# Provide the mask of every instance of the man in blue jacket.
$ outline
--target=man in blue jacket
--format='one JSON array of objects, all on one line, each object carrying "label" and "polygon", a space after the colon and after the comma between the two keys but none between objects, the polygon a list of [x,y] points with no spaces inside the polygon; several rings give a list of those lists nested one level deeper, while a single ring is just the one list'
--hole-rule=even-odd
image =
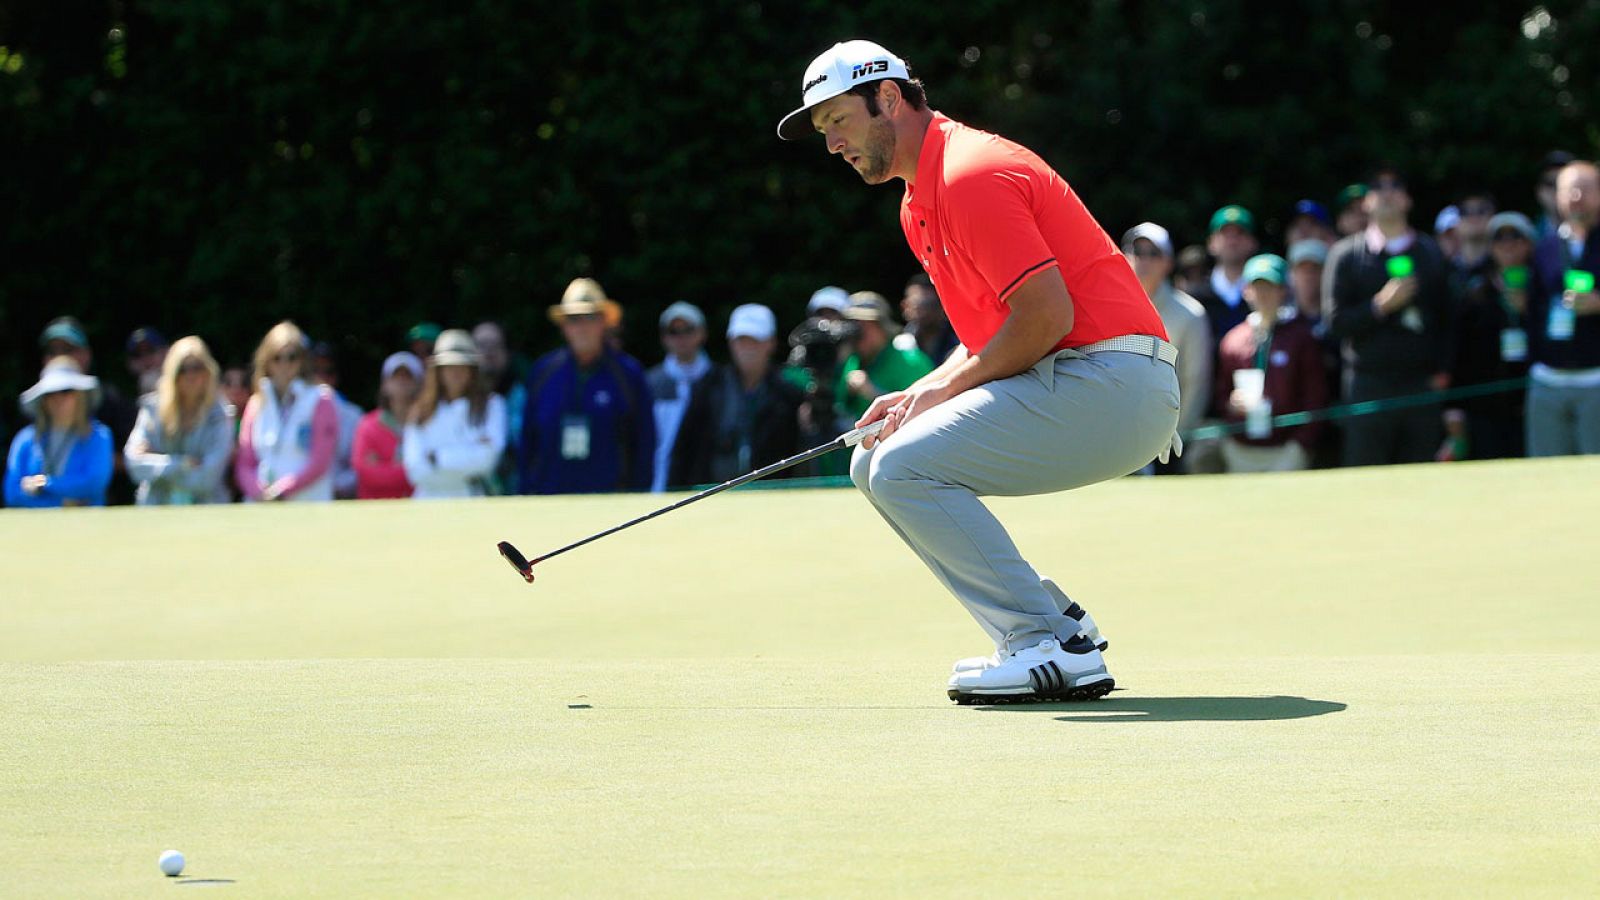
[{"label": "man in blue jacket", "polygon": [[643,366],[631,356],[606,346],[606,330],[620,320],[620,308],[593,279],[581,278],[570,283],[560,304],[550,307],[549,316],[561,329],[567,346],[541,357],[529,371],[518,459],[521,491],[528,494],[585,493],[650,490],[656,430]]}]

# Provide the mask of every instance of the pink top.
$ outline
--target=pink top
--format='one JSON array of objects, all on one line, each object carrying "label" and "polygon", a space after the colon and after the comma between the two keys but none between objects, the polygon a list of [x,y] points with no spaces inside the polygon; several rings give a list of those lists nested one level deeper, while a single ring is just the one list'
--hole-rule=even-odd
[{"label": "pink top", "polygon": [[[337,413],[331,395],[324,395],[318,401],[313,410],[311,439],[308,464],[301,471],[278,478],[279,497],[287,498],[321,478],[331,468],[337,448],[339,426]],[[258,481],[258,457],[253,444],[253,425],[260,408],[260,397],[253,394],[242,415],[239,433],[239,447],[235,462],[236,481],[248,499],[260,500],[265,486]]]},{"label": "pink top", "polygon": [[386,411],[380,409],[366,413],[356,428],[352,452],[352,464],[358,476],[357,499],[397,499],[410,497],[413,489],[406,476],[403,464],[399,458],[401,434]]}]

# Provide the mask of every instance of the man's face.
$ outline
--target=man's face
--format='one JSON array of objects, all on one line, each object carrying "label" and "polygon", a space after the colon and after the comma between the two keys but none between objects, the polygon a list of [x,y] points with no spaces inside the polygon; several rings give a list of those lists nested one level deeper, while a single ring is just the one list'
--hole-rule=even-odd
[{"label": "man's face", "polygon": [[770,362],[775,344],[773,338],[764,340],[742,335],[729,340],[731,358],[735,366],[741,374],[764,373]]},{"label": "man's face", "polygon": [[1310,260],[1305,260],[1294,265],[1290,271],[1290,280],[1300,307],[1308,312],[1317,312],[1320,305],[1320,285],[1323,269],[1323,265]]},{"label": "man's face", "polygon": [[1557,200],[1560,216],[1565,221],[1578,223],[1588,227],[1593,227],[1600,222],[1600,170],[1588,165],[1573,164],[1561,170],[1557,184]]},{"label": "man's face", "polygon": [[1560,169],[1556,168],[1549,168],[1542,174],[1536,190],[1536,196],[1541,209],[1550,215],[1557,216],[1557,186]]},{"label": "man's face", "polygon": [[483,368],[486,374],[496,377],[505,370],[508,362],[508,355],[503,331],[496,325],[491,323],[484,323],[473,329],[472,336],[483,360]]},{"label": "man's face", "polygon": [[705,336],[704,331],[686,319],[676,317],[660,330],[663,347],[669,355],[682,359],[694,358],[703,344]]},{"label": "man's face", "polygon": [[1368,227],[1369,219],[1363,200],[1350,203],[1339,212],[1337,219],[1337,230],[1340,235],[1348,235],[1363,231]]},{"label": "man's face", "polygon": [[886,115],[870,116],[864,97],[846,93],[825,101],[811,110],[811,119],[815,128],[824,136],[828,151],[842,156],[868,184],[879,184],[891,179],[890,171],[896,147],[895,133]]},{"label": "man's face", "polygon": [[858,322],[859,328],[859,335],[856,342],[856,347],[859,355],[864,359],[874,359],[884,348],[888,342],[887,332],[879,322],[872,320],[862,320]]},{"label": "man's face", "polygon": [[1257,242],[1253,234],[1237,224],[1225,224],[1208,238],[1208,251],[1224,266],[1240,266],[1252,256],[1256,254]]},{"label": "man's face", "polygon": [[1124,252],[1138,279],[1143,283],[1165,280],[1172,268],[1172,261],[1150,239],[1138,238]]},{"label": "man's face", "polygon": [[43,356],[44,361],[63,355],[68,356],[75,360],[82,371],[88,372],[92,356],[89,349],[64,340],[54,339],[46,344]]},{"label": "man's face", "polygon": [[902,315],[908,324],[925,322],[936,323],[944,319],[943,310],[935,292],[923,285],[916,284],[906,287],[901,303]]},{"label": "man's face", "polygon": [[1411,198],[1405,183],[1393,175],[1383,174],[1376,178],[1370,186],[1364,200],[1364,206],[1370,216],[1381,218],[1404,218],[1411,209]]},{"label": "man's face", "polygon": [[1286,294],[1284,286],[1268,281],[1259,279],[1248,283],[1244,288],[1243,296],[1253,309],[1266,313],[1275,312],[1281,305]]},{"label": "man's face", "polygon": [[149,372],[159,371],[164,361],[167,350],[165,346],[146,341],[137,344],[129,354],[127,365],[130,373],[139,376]]},{"label": "man's face", "polygon": [[605,326],[601,315],[597,313],[584,314],[566,315],[562,320],[561,329],[566,342],[575,354],[586,357],[599,355],[605,335]]},{"label": "man's face", "polygon": [[1495,206],[1489,198],[1481,196],[1468,196],[1460,205],[1461,220],[1458,229],[1461,240],[1476,245],[1486,240],[1488,236],[1488,222],[1495,212]]}]

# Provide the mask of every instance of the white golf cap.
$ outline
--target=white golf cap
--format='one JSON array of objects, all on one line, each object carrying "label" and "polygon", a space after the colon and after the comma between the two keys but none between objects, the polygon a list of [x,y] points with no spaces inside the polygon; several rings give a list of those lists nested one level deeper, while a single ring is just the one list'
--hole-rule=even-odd
[{"label": "white golf cap", "polygon": [[905,62],[880,45],[867,40],[852,40],[837,44],[814,59],[806,69],[802,81],[802,106],[783,118],[777,129],[778,136],[785,140],[795,140],[813,131],[808,111],[818,104],[844,93],[858,84],[889,78],[911,79]]},{"label": "white golf cap", "polygon": [[698,307],[688,302],[678,301],[667,307],[659,318],[659,327],[663,329],[669,326],[672,321],[681,319],[687,322],[696,329],[704,328],[705,322],[704,315]]},{"label": "white golf cap", "polygon": [[844,289],[834,286],[826,286],[819,289],[812,294],[806,307],[808,315],[826,309],[842,312],[849,305],[849,295]]},{"label": "white golf cap", "polygon": [[410,373],[414,378],[421,379],[424,373],[424,366],[420,358],[409,352],[401,351],[389,355],[384,361],[381,368],[381,375],[383,379],[387,379],[398,370],[404,369]]},{"label": "white golf cap", "polygon": [[1124,249],[1130,249],[1136,240],[1143,239],[1150,241],[1164,256],[1171,257],[1173,253],[1173,248],[1169,233],[1166,229],[1152,222],[1143,222],[1130,229],[1124,234],[1121,244]]},{"label": "white golf cap", "polygon": [[738,337],[749,337],[759,340],[768,340],[774,337],[776,330],[775,314],[768,307],[758,304],[745,304],[735,308],[730,317],[726,338],[731,339]]}]

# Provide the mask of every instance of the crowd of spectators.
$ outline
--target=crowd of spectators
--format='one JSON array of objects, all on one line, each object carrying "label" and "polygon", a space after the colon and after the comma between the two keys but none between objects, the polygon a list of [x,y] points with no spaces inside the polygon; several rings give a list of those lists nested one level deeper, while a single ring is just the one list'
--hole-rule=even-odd
[{"label": "crowd of spectators", "polygon": [[[423,498],[681,489],[727,480],[815,445],[845,430],[880,394],[905,389],[940,363],[958,344],[932,283],[920,272],[904,285],[897,308],[879,291],[821,287],[809,298],[805,319],[784,331],[770,307],[747,302],[715,322],[693,302],[672,302],[659,315],[660,348],[628,352],[620,328],[624,308],[594,278],[576,278],[548,312],[563,345],[531,360],[516,355],[498,323],[482,321],[469,331],[421,322],[382,362],[377,407],[368,411],[341,394],[337,351],[284,320],[266,331],[247,366],[223,367],[199,335],[170,342],[154,326],[135,329],[124,345],[133,401],[96,376],[88,334],[70,315],[51,321],[40,336],[41,377],[19,397],[25,425],[11,438],[4,471],[4,503],[12,507]],[[1339,193],[1331,207],[1307,198],[1288,211],[1280,253],[1264,252],[1254,212],[1230,203],[1209,217],[1203,243],[1176,249],[1166,226],[1146,221],[1123,232],[1120,246],[1178,349],[1186,455],[1146,470],[1158,474],[1282,471],[1318,467],[1600,453],[1600,238],[1600,168],[1558,152],[1547,157],[1537,186],[1538,216],[1498,209],[1491,194],[1469,189],[1419,229],[1404,173],[1385,165]],[[785,476],[842,474],[843,460],[824,457]],[[637,355],[661,359],[648,369]]]}]

